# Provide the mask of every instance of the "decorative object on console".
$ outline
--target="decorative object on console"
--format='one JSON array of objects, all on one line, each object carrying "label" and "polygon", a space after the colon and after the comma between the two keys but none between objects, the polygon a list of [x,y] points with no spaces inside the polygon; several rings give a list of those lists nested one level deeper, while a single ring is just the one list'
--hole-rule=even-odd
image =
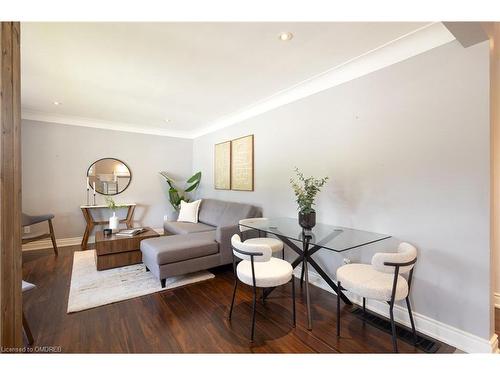
[{"label": "decorative object on console", "polygon": [[109,197],[105,198],[107,205],[107,207],[111,209],[113,214],[109,219],[109,227],[112,231],[114,233],[118,231],[119,222],[119,218],[116,215],[116,210],[123,207],[124,206],[118,205],[117,205],[113,199]]},{"label": "decorative object on console", "polygon": [[105,237],[111,236],[112,232],[112,230],[108,228],[104,228],[106,229],[103,229],[103,233]]},{"label": "decorative object on console", "polygon": [[186,193],[190,193],[196,190],[200,184],[202,173],[201,175],[201,171],[196,173],[187,180],[188,187],[184,190],[180,190],[176,185],[176,181],[168,175],[167,171],[163,171],[159,174],[166,179],[169,189],[169,200],[171,204],[175,211],[179,211],[180,207],[182,201],[189,202],[189,198],[187,197]]},{"label": "decorative object on console", "polygon": [[215,145],[214,162],[214,188],[220,190],[231,190],[231,141],[227,141]]},{"label": "decorative object on console", "polygon": [[181,205],[177,221],[182,222],[198,223],[198,216],[199,208],[201,201],[201,199],[190,203],[183,201],[181,201]]},{"label": "decorative object on console", "polygon": [[102,158],[91,164],[87,171],[87,189],[91,182],[94,190],[94,206],[95,204],[95,194],[96,192],[103,195],[116,195],[124,191],[129,185],[131,181],[131,172],[128,166],[121,160],[114,158]]},{"label": "decorative object on console", "polygon": [[254,191],[254,135],[248,135],[231,141],[231,189],[241,191]]},{"label": "decorative object on console", "polygon": [[327,181],[329,177],[326,177],[319,179],[312,177],[305,178],[302,172],[297,167],[294,170],[297,176],[298,182],[291,178],[290,183],[295,194],[299,212],[298,218],[299,220],[299,225],[306,230],[310,230],[316,225],[316,213],[313,207],[315,198],[323,186]]}]

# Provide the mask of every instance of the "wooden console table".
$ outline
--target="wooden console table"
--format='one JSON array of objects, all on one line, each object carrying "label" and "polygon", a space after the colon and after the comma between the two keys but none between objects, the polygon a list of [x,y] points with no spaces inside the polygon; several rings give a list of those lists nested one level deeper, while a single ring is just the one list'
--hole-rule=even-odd
[{"label": "wooden console table", "polygon": [[[80,205],[84,218],[86,222],[86,228],[82,239],[81,246],[82,251],[87,249],[88,239],[91,233],[93,228],[97,225],[104,225],[110,222],[107,220],[96,221],[92,215],[92,210],[99,209],[108,208],[107,205]],[[127,204],[120,204],[121,207],[127,207],[128,209],[126,218],[119,221],[121,223],[125,223],[128,229],[133,227],[133,216],[136,205],[136,203],[129,203]]]}]

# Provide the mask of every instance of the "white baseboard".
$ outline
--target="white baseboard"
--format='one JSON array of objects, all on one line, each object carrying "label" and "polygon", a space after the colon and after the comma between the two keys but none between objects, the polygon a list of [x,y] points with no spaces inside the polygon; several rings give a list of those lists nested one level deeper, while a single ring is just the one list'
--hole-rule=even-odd
[{"label": "white baseboard", "polygon": [[[461,330],[416,312],[413,312],[416,327],[418,331],[428,336],[443,342],[467,353],[498,353],[498,336],[495,334],[488,340]],[[367,300],[366,305],[370,310],[385,317],[389,317],[389,312],[387,304],[381,301]],[[399,323],[410,328],[410,323],[407,309],[395,304],[394,311],[395,320]],[[323,289],[331,293],[336,294],[330,287],[318,274],[313,271],[308,271],[310,283]],[[360,305],[363,299],[350,293],[346,293],[351,300]],[[295,276],[300,278],[301,269],[299,265],[294,271]]]},{"label": "white baseboard", "polygon": [[494,296],[494,301],[495,307],[500,309],[500,293],[495,293]]},{"label": "white baseboard", "polygon": [[[29,251],[40,250],[50,248],[52,248],[52,243],[50,239],[43,239],[43,240],[31,242],[26,244],[22,244],[22,251]],[[57,246],[60,247],[80,245],[83,237],[78,237],[64,238],[56,239]],[[164,231],[163,228],[154,228],[155,231],[161,235],[162,235]],[[87,244],[91,244],[95,242],[94,236],[90,236]]]}]

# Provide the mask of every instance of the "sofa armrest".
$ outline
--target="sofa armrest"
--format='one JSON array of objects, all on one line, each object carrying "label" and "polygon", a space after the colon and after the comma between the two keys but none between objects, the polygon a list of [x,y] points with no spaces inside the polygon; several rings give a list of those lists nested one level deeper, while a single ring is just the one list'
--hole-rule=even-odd
[{"label": "sofa armrest", "polygon": [[227,264],[231,263],[233,258],[232,255],[231,239],[233,235],[239,233],[239,229],[238,225],[231,225],[229,226],[225,226],[217,227],[216,231],[215,240],[219,243],[219,247],[221,255],[221,260],[222,264]]}]

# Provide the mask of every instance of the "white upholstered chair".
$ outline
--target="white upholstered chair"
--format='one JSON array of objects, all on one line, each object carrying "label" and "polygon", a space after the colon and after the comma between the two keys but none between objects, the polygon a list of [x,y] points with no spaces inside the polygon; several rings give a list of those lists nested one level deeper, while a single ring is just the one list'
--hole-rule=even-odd
[{"label": "white upholstered chair", "polygon": [[[408,310],[414,338],[416,343],[416,332],[409,299],[409,295],[413,273],[413,267],[417,260],[417,249],[409,243],[403,242],[398,247],[397,252],[393,253],[376,253],[372,258],[371,264],[347,264],[337,269],[337,280],[339,290],[346,290],[359,296],[363,297],[363,310],[366,310],[365,303],[367,298],[372,299],[386,301],[389,305],[390,318],[391,324],[393,347],[394,351],[397,352],[397,338],[393,312],[394,302],[405,299]],[[340,299],[337,294],[337,335],[340,336]],[[406,278],[401,274],[407,274]]]},{"label": "white upholstered chair", "polygon": [[[254,244],[264,244],[269,246],[272,250],[273,255],[281,252],[281,258],[284,259],[284,245],[282,241],[276,238],[268,237],[260,237],[261,231],[257,230],[259,233],[259,237],[255,238],[251,238],[244,241],[245,243]],[[264,225],[268,222],[268,218],[250,218],[246,219],[239,220],[239,229],[242,237],[246,231],[255,230],[251,228],[243,225],[246,224],[259,223]]]},{"label": "white upholstered chair", "polygon": [[[293,326],[295,327],[296,318],[295,309],[295,288],[294,284],[293,271],[291,264],[284,260],[272,257],[272,250],[270,246],[266,244],[257,244],[242,242],[239,234],[234,234],[231,239],[231,243],[233,251],[233,267],[235,274],[235,281],[232,299],[228,319],[231,320],[232,313],[238,284],[238,280],[253,287],[253,303],[251,333],[251,342],[254,338],[256,305],[257,293],[257,288],[264,288],[275,287],[286,284],[291,281],[292,287],[292,304]],[[237,265],[237,258],[241,260]]]}]

